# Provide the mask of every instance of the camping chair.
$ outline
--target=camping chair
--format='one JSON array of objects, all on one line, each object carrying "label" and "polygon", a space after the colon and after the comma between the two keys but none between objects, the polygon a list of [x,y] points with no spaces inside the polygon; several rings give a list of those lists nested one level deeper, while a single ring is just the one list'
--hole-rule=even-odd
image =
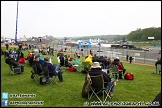
[{"label": "camping chair", "polygon": [[[90,91],[88,93],[88,100],[92,99],[95,95],[96,96],[100,102],[105,102],[109,96],[110,100],[111,99],[110,95],[110,91],[113,86],[113,84],[108,88],[110,89],[106,89],[104,86],[105,83],[109,83],[108,82],[104,82],[103,75],[99,75],[97,76],[90,76],[91,78],[91,82],[92,80]],[[102,101],[99,97],[99,96],[102,91],[103,98]],[[106,97],[105,95],[106,93]]]},{"label": "camping chair", "polygon": [[74,65],[77,69],[78,70],[80,71],[80,67],[79,69],[80,65],[80,60],[72,60],[73,67]]},{"label": "camping chair", "polygon": [[160,75],[161,71],[161,64],[157,64],[156,69],[156,73],[160,72],[159,73]]},{"label": "camping chair", "polygon": [[112,65],[111,68],[112,72],[112,76],[116,76],[117,81],[118,81],[119,75],[118,66],[116,65]]},{"label": "camping chair", "polygon": [[21,66],[16,67],[16,69],[11,63],[9,66],[10,71],[12,74],[12,75],[16,74],[20,74],[21,72]]},{"label": "camping chair", "polygon": [[[44,76],[37,73],[37,68],[36,65],[32,65],[33,71],[30,72],[33,74],[33,78],[36,82],[40,81],[38,79],[40,76]],[[31,78],[32,78],[32,75]],[[33,71],[35,71],[33,72]]]},{"label": "camping chair", "polygon": [[57,84],[56,80],[56,76],[51,76],[53,77],[49,76],[49,73],[48,66],[43,66],[44,76],[46,78],[46,82],[49,86],[50,85],[54,82]]}]

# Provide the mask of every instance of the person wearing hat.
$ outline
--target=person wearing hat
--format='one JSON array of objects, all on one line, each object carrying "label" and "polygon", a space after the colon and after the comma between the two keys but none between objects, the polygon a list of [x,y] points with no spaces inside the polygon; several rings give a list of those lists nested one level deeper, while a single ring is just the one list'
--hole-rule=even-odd
[{"label": "person wearing hat", "polygon": [[[99,62],[93,62],[92,66],[91,67],[91,71],[90,69],[89,74],[90,76],[94,76],[103,75],[104,82],[108,82],[109,83],[104,83],[104,87],[108,89],[109,89],[109,88],[112,84],[113,82],[113,85],[116,85],[115,82],[116,84],[116,80],[114,78],[110,78],[110,76],[103,71],[102,70],[101,66],[100,66]],[[111,92],[115,91],[114,90],[114,86],[111,88]],[[113,94],[110,94],[110,96],[113,96]]]}]

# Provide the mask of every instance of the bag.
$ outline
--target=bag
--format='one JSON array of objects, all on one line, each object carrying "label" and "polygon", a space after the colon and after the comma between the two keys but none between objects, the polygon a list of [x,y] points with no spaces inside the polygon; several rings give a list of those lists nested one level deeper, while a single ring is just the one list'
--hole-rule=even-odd
[{"label": "bag", "polygon": [[82,97],[87,98],[88,97],[88,93],[91,87],[92,82],[90,77],[89,73],[88,73],[85,78],[85,80],[82,90]]},{"label": "bag", "polygon": [[40,77],[40,84],[43,85],[46,83],[46,78],[44,77]]},{"label": "bag", "polygon": [[131,73],[126,73],[124,76],[125,79],[128,80],[133,80],[134,79],[134,75]]}]

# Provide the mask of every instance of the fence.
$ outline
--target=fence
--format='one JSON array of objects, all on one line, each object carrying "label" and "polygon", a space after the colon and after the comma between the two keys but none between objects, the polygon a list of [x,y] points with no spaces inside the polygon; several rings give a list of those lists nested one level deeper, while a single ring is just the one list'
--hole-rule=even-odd
[{"label": "fence", "polygon": [[[106,47],[99,48],[101,47],[97,46],[93,46],[95,47],[87,48],[88,47],[84,48],[83,49],[84,55],[89,55],[90,50],[95,54],[98,56],[106,56],[112,59],[118,56],[120,59],[121,60],[126,60],[126,56],[129,55],[129,56],[132,55],[134,59],[133,58],[133,62],[137,62],[147,64],[155,64],[155,63],[157,60],[157,58],[161,58],[161,54],[159,54],[159,50],[157,49],[153,49],[150,51],[137,50],[121,49],[114,49]],[[79,49],[76,47],[74,47],[62,45],[53,44],[54,49],[57,49],[57,51],[63,49],[67,48],[67,52],[72,53],[76,53],[76,52],[81,55],[82,55],[80,49]]]}]

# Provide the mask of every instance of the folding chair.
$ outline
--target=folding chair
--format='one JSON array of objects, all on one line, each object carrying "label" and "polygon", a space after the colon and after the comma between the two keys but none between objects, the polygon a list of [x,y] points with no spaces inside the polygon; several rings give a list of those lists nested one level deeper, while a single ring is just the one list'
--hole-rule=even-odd
[{"label": "folding chair", "polygon": [[75,66],[77,69],[78,70],[80,71],[80,67],[79,69],[80,65],[80,60],[72,60],[73,66]]},{"label": "folding chair", "polygon": [[48,66],[44,66],[43,68],[44,74],[45,79],[46,77],[46,83],[49,85],[51,85],[54,81],[56,85],[57,84],[56,80],[56,76],[51,76],[53,77],[49,76],[49,73]]},{"label": "folding chair", "polygon": [[[43,75],[40,75],[38,74],[36,65],[32,65],[33,71],[30,72],[33,74],[33,78],[37,82],[40,80],[38,79],[40,76],[43,76]],[[32,75],[31,78],[32,78]],[[33,71],[35,71],[33,72]]]},{"label": "folding chair", "polygon": [[12,75],[16,74],[20,74],[21,72],[21,66],[16,67],[16,69],[13,65],[9,65],[9,68]]},{"label": "folding chair", "polygon": [[161,71],[161,64],[157,64],[156,69],[156,73],[160,72],[159,73],[160,75]]},{"label": "folding chair", "polygon": [[112,72],[112,76],[115,76],[118,82],[119,75],[118,66],[116,65],[112,65],[111,68]]},{"label": "folding chair", "polygon": [[[105,83],[109,83],[108,82],[104,82],[103,75],[100,75],[96,76],[90,76],[91,78],[92,83],[91,84],[91,88],[89,92],[88,93],[88,100],[92,99],[95,95],[96,96],[100,102],[105,102],[109,96],[110,100],[111,99],[110,95],[110,91],[113,86],[113,84],[108,88],[110,89],[106,89],[104,86]],[[102,91],[103,98],[102,101],[99,97],[99,96]],[[106,97],[105,95],[106,93]]]}]

